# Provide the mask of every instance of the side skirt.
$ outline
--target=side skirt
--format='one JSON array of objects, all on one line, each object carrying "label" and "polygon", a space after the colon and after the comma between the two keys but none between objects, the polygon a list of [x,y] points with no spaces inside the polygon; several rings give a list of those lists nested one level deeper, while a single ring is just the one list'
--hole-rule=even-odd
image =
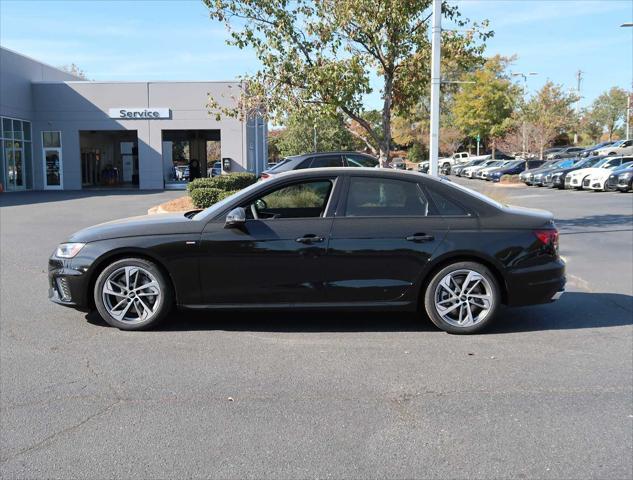
[{"label": "side skirt", "polygon": [[240,304],[196,304],[178,305],[179,308],[195,310],[204,310],[208,309],[215,310],[281,310],[287,309],[308,310],[386,310],[415,311],[417,307],[414,302],[404,301],[394,301],[390,302],[348,302],[326,303],[262,303]]}]

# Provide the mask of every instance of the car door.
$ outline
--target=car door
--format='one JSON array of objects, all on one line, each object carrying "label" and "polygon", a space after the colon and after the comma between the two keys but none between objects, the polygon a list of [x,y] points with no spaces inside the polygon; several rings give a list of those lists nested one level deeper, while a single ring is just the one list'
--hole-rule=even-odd
[{"label": "car door", "polygon": [[447,226],[443,218],[431,214],[430,206],[420,186],[414,179],[404,180],[385,177],[351,175],[347,180],[345,193],[341,195],[331,232],[328,252],[323,267],[328,273],[328,298],[334,303],[367,303],[404,301],[403,297],[417,282],[421,273],[446,234]]},{"label": "car door", "polygon": [[326,177],[276,184],[263,192],[245,200],[241,206],[246,211],[246,221],[241,228],[226,228],[223,218],[210,221],[203,230],[201,239],[200,279],[202,303],[208,305],[225,304],[286,304],[319,302],[323,291],[324,280],[319,261],[328,249],[328,239],[332,223],[334,203],[329,202],[338,190],[336,177]]}]

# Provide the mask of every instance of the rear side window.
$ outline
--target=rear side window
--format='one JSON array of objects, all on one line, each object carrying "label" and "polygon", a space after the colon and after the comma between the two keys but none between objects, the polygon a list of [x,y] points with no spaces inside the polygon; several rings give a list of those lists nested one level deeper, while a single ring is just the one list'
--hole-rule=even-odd
[{"label": "rear side window", "polygon": [[310,163],[310,168],[314,168],[337,167],[343,167],[342,157],[338,155],[328,156],[313,157],[311,165]]},{"label": "rear side window", "polygon": [[458,203],[450,198],[445,194],[432,187],[433,186],[426,186],[428,193],[440,216],[467,216],[471,214],[468,211]]},{"label": "rear side window", "polygon": [[346,154],[344,156],[349,167],[369,167],[371,168],[376,167],[379,163],[377,159],[367,156],[355,154]]},{"label": "rear side window", "polygon": [[360,216],[366,217],[405,216],[426,216],[428,212],[428,203],[418,184],[411,182],[381,178],[359,177],[351,177],[348,191],[345,212],[345,216],[351,217]]}]

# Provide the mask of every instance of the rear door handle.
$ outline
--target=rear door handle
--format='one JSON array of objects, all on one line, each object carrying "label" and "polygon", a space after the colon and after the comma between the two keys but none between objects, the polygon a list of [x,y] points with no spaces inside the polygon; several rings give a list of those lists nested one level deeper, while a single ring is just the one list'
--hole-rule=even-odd
[{"label": "rear door handle", "polygon": [[323,242],[324,240],[325,239],[314,234],[307,234],[306,236],[300,237],[296,239],[297,242],[307,244]]},{"label": "rear door handle", "polygon": [[404,238],[408,241],[417,242],[417,243],[433,241],[434,240],[434,236],[432,235],[428,235],[420,233],[418,233]]}]

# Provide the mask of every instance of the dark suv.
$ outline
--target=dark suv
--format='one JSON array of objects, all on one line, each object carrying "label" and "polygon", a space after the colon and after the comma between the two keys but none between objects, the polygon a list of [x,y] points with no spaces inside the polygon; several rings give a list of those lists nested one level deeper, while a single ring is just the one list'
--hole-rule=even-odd
[{"label": "dark suv", "polygon": [[335,167],[378,167],[379,163],[378,159],[370,155],[356,152],[319,152],[287,157],[270,169],[265,171],[261,175],[261,179],[268,179],[276,175],[286,171],[312,168]]}]

